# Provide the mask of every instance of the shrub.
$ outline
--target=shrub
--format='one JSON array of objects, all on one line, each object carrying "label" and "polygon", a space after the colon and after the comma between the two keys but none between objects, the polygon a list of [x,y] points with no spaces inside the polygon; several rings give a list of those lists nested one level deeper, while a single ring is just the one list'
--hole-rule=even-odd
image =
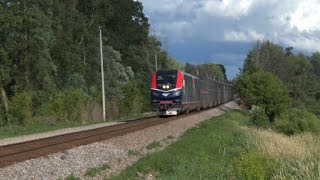
[{"label": "shrub", "polygon": [[0,101],[0,127],[5,126],[7,123],[6,113],[5,112],[4,107],[2,107],[2,103]]},{"label": "shrub", "polygon": [[274,128],[279,132],[284,133],[288,135],[292,135],[304,132],[309,132],[316,133],[320,132],[320,120],[317,116],[312,113],[302,109],[293,108],[283,113],[278,117],[277,117],[275,121]]},{"label": "shrub", "polygon": [[80,119],[81,112],[82,112],[86,101],[86,97],[84,93],[80,90],[78,89],[74,89],[76,90],[71,90],[67,92],[63,102],[64,108],[64,114],[66,114],[68,120],[76,121]]},{"label": "shrub", "polygon": [[26,120],[32,116],[31,110],[32,100],[32,93],[30,92],[25,91],[23,92],[17,92],[13,97],[10,102],[9,107],[9,119],[12,124],[24,125]]},{"label": "shrub", "polygon": [[282,83],[277,77],[270,73],[261,71],[253,73],[245,73],[239,77],[236,83],[236,89],[239,93],[243,101],[245,106],[247,106],[250,110],[252,105],[257,105],[264,109],[266,114],[269,118],[271,122],[274,120],[275,116],[280,114],[289,107],[290,103],[290,99],[288,93],[286,89]]},{"label": "shrub", "polygon": [[59,92],[51,98],[49,102],[45,104],[42,105],[38,112],[38,115],[45,116],[49,116],[47,115],[54,116],[59,121],[67,120],[74,121],[78,121],[80,118],[81,113],[87,101],[87,96],[79,89],[71,89],[73,90],[69,90],[66,92]]},{"label": "shrub", "polygon": [[265,113],[265,110],[262,108],[258,106],[253,105],[250,111],[249,110],[250,115],[250,119],[249,123],[257,127],[265,128],[269,128],[270,126],[270,122],[268,117]]},{"label": "shrub", "polygon": [[141,96],[141,92],[139,91],[137,82],[133,81],[130,82],[126,84],[127,85],[122,86],[121,90],[124,96],[122,101],[121,101],[119,105],[120,107],[121,113],[125,115],[136,114],[141,112],[141,101],[142,97]]}]

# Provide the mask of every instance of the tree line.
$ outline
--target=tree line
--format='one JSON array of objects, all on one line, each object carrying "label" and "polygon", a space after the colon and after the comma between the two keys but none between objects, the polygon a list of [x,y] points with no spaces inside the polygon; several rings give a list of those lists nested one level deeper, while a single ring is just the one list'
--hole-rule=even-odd
[{"label": "tree line", "polygon": [[12,123],[24,124],[25,119],[36,116],[51,116],[57,120],[68,119],[79,119],[83,110],[92,111],[95,103],[100,102],[101,87],[99,43],[99,27],[101,27],[103,35],[103,47],[105,63],[108,118],[116,117],[121,113],[125,114],[143,112],[149,108],[148,89],[149,76],[155,68],[154,59],[156,53],[160,68],[174,68],[181,65],[174,59],[169,58],[168,54],[161,49],[161,42],[154,36],[150,35],[148,19],[144,14],[142,3],[131,0],[95,0],[91,1],[79,0],[0,0],[0,88],[1,92],[0,113],[1,125]]},{"label": "tree line", "polygon": [[284,48],[269,41],[258,41],[256,45],[250,50],[244,62],[244,66],[236,80],[236,88],[242,99],[243,104],[249,109],[251,109],[253,123],[257,124],[261,126],[274,127],[278,130],[290,134],[306,131],[320,132],[320,122],[319,118],[320,112],[320,53],[316,52],[311,55],[305,55],[301,53],[293,53],[293,47]]},{"label": "tree line", "polygon": [[[11,124],[23,125],[30,119],[37,117],[41,119],[52,119],[56,121],[79,121],[80,119],[91,120],[101,119],[101,83],[99,41],[99,26],[102,30],[105,74],[107,119],[111,119],[116,117],[150,111],[150,100],[149,80],[152,72],[155,68],[155,55],[158,60],[158,67],[162,69],[183,69],[183,65],[175,59],[169,57],[167,52],[162,50],[161,43],[157,38],[149,33],[150,26],[147,18],[143,12],[143,6],[140,2],[132,0],[94,0],[90,1],[82,0],[0,0],[0,89],[1,93],[0,108],[0,126]],[[213,64],[210,69],[218,69]]]}]

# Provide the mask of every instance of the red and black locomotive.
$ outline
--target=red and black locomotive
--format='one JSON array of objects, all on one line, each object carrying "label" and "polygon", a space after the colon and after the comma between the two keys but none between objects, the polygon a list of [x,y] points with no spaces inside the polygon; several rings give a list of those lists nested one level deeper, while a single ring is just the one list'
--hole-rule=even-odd
[{"label": "red and black locomotive", "polygon": [[151,79],[151,102],[153,111],[157,111],[164,115],[176,115],[183,112],[188,112],[192,110],[199,110],[199,109],[212,107],[232,100],[232,88],[231,84],[224,83],[213,79],[208,78],[202,79],[179,70],[160,70],[153,72]]}]

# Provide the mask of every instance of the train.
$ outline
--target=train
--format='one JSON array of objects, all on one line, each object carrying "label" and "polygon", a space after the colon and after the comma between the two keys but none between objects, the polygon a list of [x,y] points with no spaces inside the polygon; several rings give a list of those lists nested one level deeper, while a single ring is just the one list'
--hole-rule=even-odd
[{"label": "train", "polygon": [[189,74],[180,70],[157,70],[152,73],[150,85],[151,87],[151,100],[152,110],[156,112],[160,112],[160,115],[166,116],[177,115],[194,110],[206,109],[212,107],[225,103],[233,99],[233,95],[232,84],[219,81],[208,77],[200,79],[199,77]]}]

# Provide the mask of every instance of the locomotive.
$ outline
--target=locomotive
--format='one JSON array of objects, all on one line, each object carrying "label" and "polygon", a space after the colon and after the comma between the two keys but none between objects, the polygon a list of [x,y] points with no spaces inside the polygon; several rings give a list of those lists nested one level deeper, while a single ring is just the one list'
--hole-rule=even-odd
[{"label": "locomotive", "polygon": [[206,78],[201,79],[198,77],[184,72],[179,70],[159,70],[153,72],[151,78],[151,103],[153,111],[160,112],[161,115],[177,115],[184,112],[188,112],[194,110],[198,110],[213,107],[226,102],[231,101],[233,96],[232,89],[232,85],[227,83],[221,82],[217,80],[206,77]]}]

